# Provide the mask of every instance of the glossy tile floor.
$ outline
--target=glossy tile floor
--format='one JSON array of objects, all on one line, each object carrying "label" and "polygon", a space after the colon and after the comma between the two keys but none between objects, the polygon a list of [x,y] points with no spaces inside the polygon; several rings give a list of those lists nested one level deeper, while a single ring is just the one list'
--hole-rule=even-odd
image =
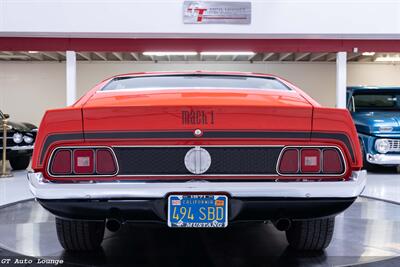
[{"label": "glossy tile floor", "polygon": [[395,202],[400,204],[400,173],[395,172],[389,169],[390,170],[383,170],[378,173],[368,173],[367,184],[366,188],[363,192],[363,195],[380,199],[383,199]]},{"label": "glossy tile floor", "polygon": [[221,266],[290,265],[303,266],[316,265],[330,266],[345,265],[379,260],[400,255],[400,207],[394,204],[361,198],[345,212],[336,218],[336,226],[333,241],[324,253],[299,254],[287,249],[287,243],[283,232],[279,232],[270,224],[238,224],[224,230],[180,230],[170,229],[163,225],[125,225],[116,235],[107,231],[102,251],[95,253],[73,254],[64,252],[58,242],[55,230],[54,217],[32,200],[1,208],[0,213],[0,246],[8,250],[29,256],[40,257],[63,258],[65,262],[86,265],[99,265],[114,266],[118,264],[129,263],[133,265],[180,265],[183,261],[185,266],[205,266],[214,265]]},{"label": "glossy tile floor", "polygon": [[[288,249],[284,233],[277,231],[271,224],[238,224],[223,230],[174,230],[162,225],[126,225],[116,234],[107,231],[102,251],[92,254],[73,254],[64,252],[58,242],[56,235],[53,217],[33,200],[0,207],[0,247],[26,256],[60,258],[68,262],[83,265],[91,265],[114,266],[120,263],[134,265],[173,265],[200,266],[212,265],[221,266],[287,266],[334,266],[375,261],[400,256],[400,205],[361,197],[346,211],[337,217],[333,242],[324,253],[314,254],[296,253]],[[400,203],[400,175],[396,173],[369,173],[367,186],[363,194],[376,198],[381,198]],[[15,178],[0,179],[0,205],[32,197],[29,191],[26,178],[26,172],[14,172]],[[400,257],[396,263],[400,264]]]}]

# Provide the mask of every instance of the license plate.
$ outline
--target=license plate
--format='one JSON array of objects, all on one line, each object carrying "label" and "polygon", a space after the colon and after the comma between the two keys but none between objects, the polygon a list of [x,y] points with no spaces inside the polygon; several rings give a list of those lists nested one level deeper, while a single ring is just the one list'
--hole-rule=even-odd
[{"label": "license plate", "polygon": [[168,198],[168,227],[194,228],[222,228],[228,226],[228,198],[224,195],[170,195]]}]

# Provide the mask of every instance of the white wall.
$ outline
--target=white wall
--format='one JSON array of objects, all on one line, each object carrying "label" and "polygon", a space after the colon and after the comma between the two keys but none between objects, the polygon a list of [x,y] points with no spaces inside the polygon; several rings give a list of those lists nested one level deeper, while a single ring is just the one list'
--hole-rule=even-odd
[{"label": "white wall", "polygon": [[399,39],[400,27],[400,1],[364,0],[265,0],[249,0],[252,4],[252,23],[248,25],[185,25],[182,20],[183,0],[124,0],[120,1],[108,0],[59,0],[55,1],[41,0],[0,0],[0,36],[23,36],[104,37],[205,37],[228,38],[232,36],[245,38],[251,36],[261,38],[281,37],[296,38],[361,38],[386,38]]},{"label": "white wall", "polygon": [[[275,74],[287,79],[301,88],[322,104],[326,106],[335,106],[335,63],[268,63],[264,64],[254,63],[195,63],[191,62],[181,63],[142,63],[120,62],[79,62],[77,72],[78,97],[83,94],[97,83],[106,78],[115,74],[143,71],[192,70],[213,70],[246,71]],[[45,110],[50,108],[61,107],[65,105],[65,63],[33,62],[27,63],[19,62],[0,62],[0,108],[5,112],[10,113],[13,119],[21,121],[30,121],[38,124]],[[348,67],[348,85],[400,85],[400,65],[369,63],[351,63]]]}]

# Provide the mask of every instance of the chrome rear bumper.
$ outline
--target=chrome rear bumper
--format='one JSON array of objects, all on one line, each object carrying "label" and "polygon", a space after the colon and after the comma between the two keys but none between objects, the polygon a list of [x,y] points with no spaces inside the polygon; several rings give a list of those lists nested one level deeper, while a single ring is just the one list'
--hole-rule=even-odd
[{"label": "chrome rear bumper", "polygon": [[303,198],[345,198],[358,197],[366,185],[366,171],[356,171],[352,173],[350,180],[346,181],[304,182],[202,182],[198,181],[182,182],[150,182],[152,183],[128,181],[130,182],[124,182],[73,183],[53,183],[44,179],[42,173],[28,173],[29,186],[32,193],[36,198],[43,199],[103,199],[126,198],[164,198],[168,193],[175,192],[225,192],[229,194],[233,197],[280,197]]}]

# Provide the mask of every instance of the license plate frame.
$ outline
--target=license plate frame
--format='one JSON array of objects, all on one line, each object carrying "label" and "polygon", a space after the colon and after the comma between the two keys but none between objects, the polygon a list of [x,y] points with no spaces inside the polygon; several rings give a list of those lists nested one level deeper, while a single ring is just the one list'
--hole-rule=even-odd
[{"label": "license plate frame", "polygon": [[187,194],[175,193],[168,196],[167,219],[168,226],[172,228],[224,228],[228,226],[228,196],[223,194],[215,194],[193,193]]}]

